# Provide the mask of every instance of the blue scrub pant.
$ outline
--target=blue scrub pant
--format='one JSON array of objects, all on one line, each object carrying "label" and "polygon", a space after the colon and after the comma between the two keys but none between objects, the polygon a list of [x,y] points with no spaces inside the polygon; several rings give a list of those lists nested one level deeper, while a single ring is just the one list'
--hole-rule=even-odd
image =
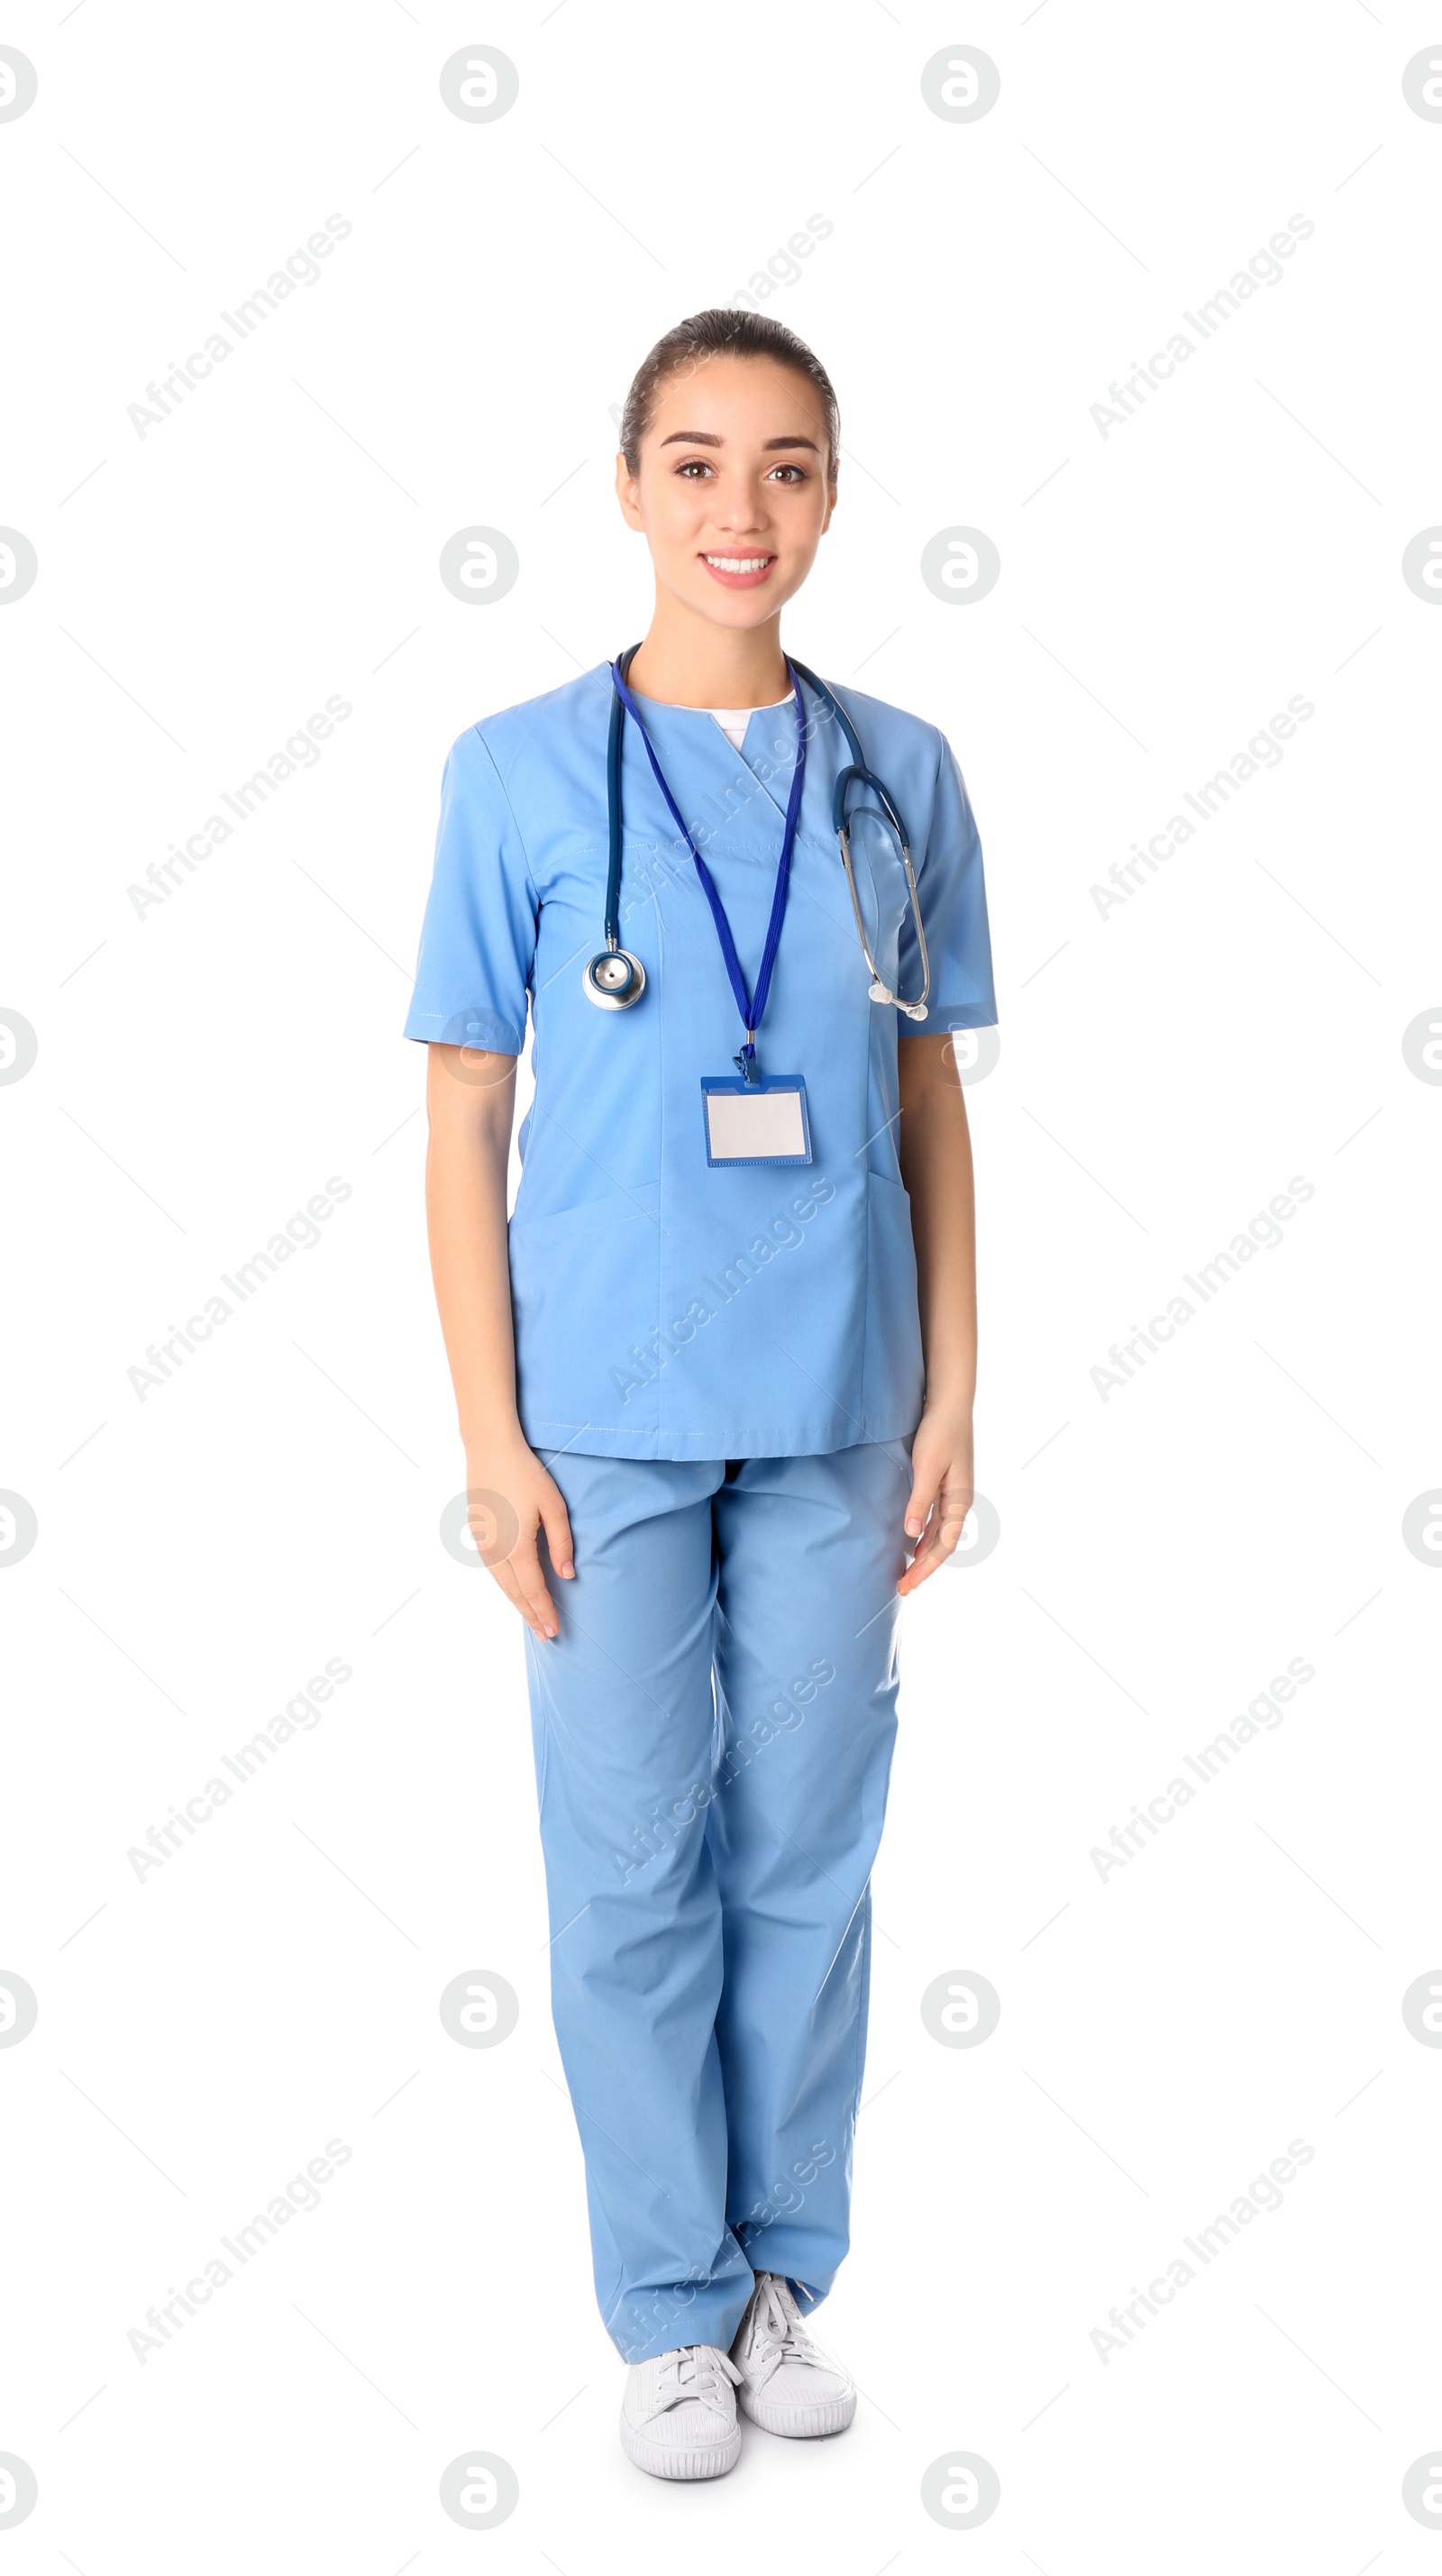
[{"label": "blue scrub pant", "polygon": [[870,1947],[869,1879],[882,1827],[896,1724],[898,1598],[910,1464],[903,1442],[813,1456],[701,1461],[649,1461],[544,1453],[572,1517],[576,1579],[552,1585],[561,1634],[548,1644],[526,1634],[534,1742],[550,1914],[553,2016],[585,2157],[596,2291],[605,2325],[628,2362],[696,2342],[729,2347],[760,2269],[790,2277],[813,2301],[825,2295],[847,2250],[853,2138],[863,2068]]}]

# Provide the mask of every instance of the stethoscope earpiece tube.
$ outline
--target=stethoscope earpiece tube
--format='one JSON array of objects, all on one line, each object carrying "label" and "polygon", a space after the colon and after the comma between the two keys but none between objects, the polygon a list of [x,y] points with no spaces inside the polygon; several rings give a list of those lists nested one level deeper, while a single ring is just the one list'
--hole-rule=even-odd
[{"label": "stethoscope earpiece tube", "polygon": [[[833,794],[833,821],[864,957],[872,977],[870,999],[900,1009],[906,1016],[918,1020],[926,1017],[930,983],[929,961],[906,828],[897,806],[885,784],[868,768],[857,732],[833,691],[816,674],[792,658],[792,667],[840,723],[852,756],[852,765],[839,774]],[[853,782],[858,782],[880,798],[880,818],[893,833],[900,852],[916,927],[923,981],[921,993],[915,1002],[903,1002],[882,980],[872,958],[857,893],[851,857],[847,796]],[[859,808],[854,810],[876,812],[877,808]]]},{"label": "stethoscope earpiece tube", "polygon": [[792,658],[791,667],[813,690],[824,705],[840,724],[847,740],[854,762],[864,768],[864,756],[859,738],[844,710],[829,687],[813,671]]}]

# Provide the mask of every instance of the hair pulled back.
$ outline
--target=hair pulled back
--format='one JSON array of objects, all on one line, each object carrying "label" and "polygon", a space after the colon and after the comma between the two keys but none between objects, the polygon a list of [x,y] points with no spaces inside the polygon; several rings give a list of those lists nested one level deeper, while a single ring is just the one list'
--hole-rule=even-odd
[{"label": "hair pulled back", "polygon": [[805,342],[787,326],[769,316],[743,309],[709,308],[678,323],[658,340],[641,364],[630,387],[621,421],[620,444],[630,475],[637,475],[641,444],[653,417],[658,389],[665,378],[678,372],[694,372],[713,356],[765,357],[800,374],[820,396],[827,427],[830,475],[835,475],[839,443],[839,412],[835,391],[826,369]]}]

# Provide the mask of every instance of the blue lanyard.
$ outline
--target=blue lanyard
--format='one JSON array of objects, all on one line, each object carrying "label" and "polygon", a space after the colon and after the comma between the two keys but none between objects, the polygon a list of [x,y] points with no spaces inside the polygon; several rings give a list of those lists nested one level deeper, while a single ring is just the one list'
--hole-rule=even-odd
[{"label": "blue lanyard", "polygon": [[787,663],[797,714],[797,746],[769,924],[753,998],[748,993],[725,908],[716,885],[673,798],[634,697],[621,674],[619,663],[612,663],[611,674],[616,694],[638,725],[655,778],[678,829],[690,851],[710,907],[727,972],[746,1035],[737,1062],[747,1079],[755,1078],[755,1034],[764,1013],[783,922],[804,777],[806,722],[800,684],[791,665]]}]

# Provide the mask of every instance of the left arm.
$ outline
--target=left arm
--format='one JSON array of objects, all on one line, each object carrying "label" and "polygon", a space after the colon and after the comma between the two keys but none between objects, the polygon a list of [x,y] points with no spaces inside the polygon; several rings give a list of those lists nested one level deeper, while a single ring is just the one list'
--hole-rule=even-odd
[{"label": "left arm", "polygon": [[912,1449],[912,1487],[904,1520],[908,1539],[920,1544],[898,1588],[903,1597],[913,1592],[953,1553],[973,1499],[973,1412],[977,1351],[974,1182],[964,1091],[957,1077],[949,1035],[903,1037],[898,1046],[901,1111],[898,1148],[903,1182],[910,1197],[925,1375],[924,1408]]}]

